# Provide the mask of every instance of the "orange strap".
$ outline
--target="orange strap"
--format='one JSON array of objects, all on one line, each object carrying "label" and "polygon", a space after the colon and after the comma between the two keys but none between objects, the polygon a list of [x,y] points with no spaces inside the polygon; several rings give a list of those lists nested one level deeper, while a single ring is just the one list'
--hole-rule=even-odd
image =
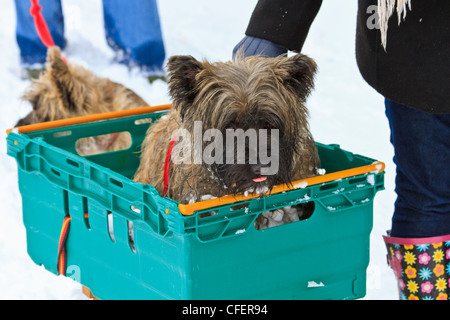
[{"label": "orange strap", "polygon": [[63,222],[61,231],[60,236],[58,248],[58,258],[57,269],[60,275],[66,276],[67,260],[66,243],[70,229],[71,217],[67,215],[64,219]]}]

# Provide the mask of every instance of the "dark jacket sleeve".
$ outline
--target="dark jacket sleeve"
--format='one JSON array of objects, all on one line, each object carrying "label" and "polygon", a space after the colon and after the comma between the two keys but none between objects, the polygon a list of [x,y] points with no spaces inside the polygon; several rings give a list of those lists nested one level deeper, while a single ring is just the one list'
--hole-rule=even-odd
[{"label": "dark jacket sleeve", "polygon": [[260,38],[271,41],[277,44],[285,46],[289,50],[300,52],[307,36],[309,29],[321,6],[323,0],[259,0],[252,14],[248,27],[246,31],[246,35]]}]

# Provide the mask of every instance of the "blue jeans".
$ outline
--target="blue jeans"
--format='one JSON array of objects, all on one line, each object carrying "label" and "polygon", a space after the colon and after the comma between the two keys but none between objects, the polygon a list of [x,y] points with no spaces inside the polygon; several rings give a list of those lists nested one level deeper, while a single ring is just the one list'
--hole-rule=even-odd
[{"label": "blue jeans", "polygon": [[[31,15],[30,14],[31,1],[25,0],[15,0],[16,14],[17,21],[16,30],[16,37],[19,47],[21,60],[22,64],[29,65],[36,63],[44,63],[46,58],[47,49],[41,41],[38,35]],[[60,0],[40,0],[41,12],[46,22],[53,39],[54,43],[62,49],[65,47],[64,30],[64,21],[61,4]]]},{"label": "blue jeans", "polygon": [[385,103],[387,116],[391,131],[391,141],[394,147],[394,161],[397,167],[396,174],[396,185],[395,189],[397,196],[393,218],[391,236],[395,237],[416,238],[446,235],[450,234],[450,114],[431,114],[413,109],[386,99]]},{"label": "blue jeans", "polygon": [[[132,66],[136,65],[146,71],[162,71],[165,56],[165,52],[156,0],[125,1],[121,0],[104,0],[103,5],[104,21],[107,43],[113,50],[121,52],[119,62]],[[31,2],[27,0],[15,0],[17,20],[16,36],[20,50],[21,62],[25,64],[41,63],[45,62],[47,50],[39,38],[34,25],[32,17],[29,13]],[[60,0],[40,0],[41,12],[45,19],[56,45],[63,49],[65,45],[64,34],[64,22]]]}]

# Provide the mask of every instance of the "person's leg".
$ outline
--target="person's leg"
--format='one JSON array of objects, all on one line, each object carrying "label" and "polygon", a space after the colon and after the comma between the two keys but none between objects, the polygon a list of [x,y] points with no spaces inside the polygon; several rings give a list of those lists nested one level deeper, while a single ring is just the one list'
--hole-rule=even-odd
[{"label": "person's leg", "polygon": [[[40,64],[45,62],[47,52],[47,48],[43,44],[38,35],[30,12],[31,2],[27,0],[15,0],[17,22],[16,29],[16,37],[20,52],[21,63],[25,66],[30,66],[34,64]],[[64,22],[60,0],[40,0],[39,3],[41,8],[41,12],[46,22],[53,39],[54,43],[62,49],[65,47],[64,30]]]},{"label": "person's leg", "polygon": [[392,268],[397,279],[400,299],[447,300],[450,288],[448,284],[450,273],[444,269],[450,262],[450,172],[449,168],[450,158],[450,114],[431,114],[410,108],[386,99],[386,112],[391,131],[391,140],[395,152],[394,161],[397,167],[396,180],[396,188],[397,198],[392,223],[392,231],[384,238],[388,252],[388,264]]},{"label": "person's leg", "polygon": [[157,73],[162,71],[165,56],[165,52],[156,0],[132,1],[113,0],[103,1],[105,30],[108,44],[114,50],[118,52],[118,58],[119,62],[133,66],[139,66],[144,72]]},{"label": "person's leg", "polygon": [[391,237],[415,238],[440,236],[450,234],[450,114],[431,114],[410,108],[386,99],[386,114],[388,118],[391,131],[391,140],[395,152],[394,161],[397,167],[396,180],[396,188],[397,198],[392,223]]}]

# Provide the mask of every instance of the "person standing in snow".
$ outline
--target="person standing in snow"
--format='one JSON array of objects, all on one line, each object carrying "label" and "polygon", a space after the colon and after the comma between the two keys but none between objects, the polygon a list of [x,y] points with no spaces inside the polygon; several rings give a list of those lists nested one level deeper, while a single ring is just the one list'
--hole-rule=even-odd
[{"label": "person standing in snow", "polygon": [[[113,0],[104,0],[103,7],[104,23],[107,43],[116,53],[116,60],[131,67],[137,66],[149,79],[162,75],[165,52],[156,0],[133,1]],[[45,62],[47,49],[38,36],[30,11],[31,1],[25,0],[15,0],[16,16],[17,16],[16,37],[20,52],[21,63],[24,69],[28,71],[29,77],[37,77]],[[56,45],[64,49],[66,42],[64,35],[64,20],[62,11],[61,0],[40,0],[41,12],[48,26],[50,32]]]},{"label": "person standing in snow", "polygon": [[[450,117],[450,69],[449,65],[450,49],[450,0],[358,0],[356,39],[356,57],[359,69],[366,82],[385,97],[385,108],[391,131],[391,142],[394,146],[396,170],[396,189],[397,197],[389,236],[385,237],[390,264],[398,278],[400,297],[408,299],[448,299],[450,283]],[[259,0],[251,17],[244,37],[233,50],[233,57],[239,50],[244,56],[263,55],[274,57],[291,51],[300,52],[313,22],[321,6],[322,0]],[[433,278],[419,275],[425,264],[424,255],[433,256],[434,268],[430,268]],[[373,12],[370,8],[376,8],[376,24],[372,22]]]}]

